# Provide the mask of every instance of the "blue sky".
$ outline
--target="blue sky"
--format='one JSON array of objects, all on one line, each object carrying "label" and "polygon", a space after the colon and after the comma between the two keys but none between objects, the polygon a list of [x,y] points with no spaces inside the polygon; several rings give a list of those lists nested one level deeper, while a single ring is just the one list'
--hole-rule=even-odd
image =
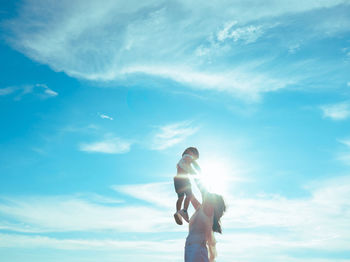
[{"label": "blue sky", "polygon": [[255,262],[350,261],[350,174],[350,2],[345,0],[273,1],[146,1],[68,1],[28,1],[3,1],[0,11],[0,73],[0,255],[3,262],[104,261],[182,261],[187,226],[177,226],[173,220],[176,197],[172,183],[176,163],[187,146],[197,146],[200,152],[199,162],[212,188],[224,195],[229,208],[223,219],[223,235],[217,235],[219,262],[244,261]]}]

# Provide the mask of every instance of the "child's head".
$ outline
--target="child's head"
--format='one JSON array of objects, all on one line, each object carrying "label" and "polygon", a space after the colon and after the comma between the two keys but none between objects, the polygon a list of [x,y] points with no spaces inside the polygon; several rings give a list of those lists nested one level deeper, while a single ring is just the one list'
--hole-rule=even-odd
[{"label": "child's head", "polygon": [[193,147],[189,147],[183,152],[182,156],[186,154],[190,154],[191,155],[196,159],[200,158],[199,157],[199,153],[197,149],[198,148]]}]

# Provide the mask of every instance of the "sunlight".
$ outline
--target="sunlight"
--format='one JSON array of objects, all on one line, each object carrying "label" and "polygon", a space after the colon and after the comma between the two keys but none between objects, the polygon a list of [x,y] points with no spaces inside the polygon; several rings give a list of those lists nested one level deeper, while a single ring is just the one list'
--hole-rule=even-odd
[{"label": "sunlight", "polygon": [[202,171],[201,178],[203,183],[207,188],[210,192],[219,194],[224,195],[227,193],[228,184],[229,180],[229,174],[230,166],[226,163],[223,161],[219,159],[215,159],[211,158],[210,160],[204,160],[201,166]]}]

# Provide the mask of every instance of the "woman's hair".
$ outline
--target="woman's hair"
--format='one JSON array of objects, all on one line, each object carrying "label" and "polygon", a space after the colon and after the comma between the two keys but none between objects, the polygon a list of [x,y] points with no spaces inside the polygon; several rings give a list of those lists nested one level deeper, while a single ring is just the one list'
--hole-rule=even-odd
[{"label": "woman's hair", "polygon": [[189,153],[190,152],[197,158],[199,158],[199,153],[197,148],[193,147],[189,147],[183,152],[182,156]]},{"label": "woman's hair", "polygon": [[214,211],[213,223],[212,230],[215,232],[222,233],[221,223],[220,220],[226,210],[226,207],[225,202],[222,196],[217,194],[212,194],[213,199]]}]

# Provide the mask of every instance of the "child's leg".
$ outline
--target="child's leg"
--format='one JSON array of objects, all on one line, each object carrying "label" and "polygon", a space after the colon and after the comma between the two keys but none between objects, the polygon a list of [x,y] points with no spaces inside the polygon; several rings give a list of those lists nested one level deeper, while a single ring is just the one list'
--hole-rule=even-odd
[{"label": "child's leg", "polygon": [[[176,211],[177,211],[181,210],[182,204],[184,197],[184,195],[180,196],[179,196],[176,203]],[[187,197],[186,198],[187,200]]]},{"label": "child's leg", "polygon": [[180,211],[184,197],[184,195],[182,194],[178,194],[178,198],[176,204],[176,211],[174,215],[175,220],[178,225],[182,225],[183,224],[181,216],[179,213],[180,213]]},{"label": "child's leg", "polygon": [[184,203],[184,208],[179,212],[181,216],[185,219],[186,222],[189,222],[189,216],[187,210],[189,206],[190,201],[192,197],[192,194],[190,193],[186,193],[186,197]]},{"label": "child's leg", "polygon": [[189,205],[191,199],[193,195],[192,194],[191,184],[189,179],[187,179],[187,183],[185,193],[186,197],[184,203],[184,211],[186,211],[187,212]]},{"label": "child's leg", "polygon": [[182,208],[186,211],[187,211],[189,206],[190,200],[192,195],[186,195],[186,197],[184,203],[184,208]]}]

